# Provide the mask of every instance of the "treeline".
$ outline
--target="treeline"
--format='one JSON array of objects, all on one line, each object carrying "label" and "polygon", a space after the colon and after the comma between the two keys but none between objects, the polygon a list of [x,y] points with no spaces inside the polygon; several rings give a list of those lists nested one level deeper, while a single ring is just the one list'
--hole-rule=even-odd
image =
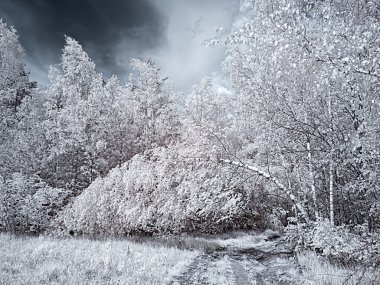
[{"label": "treeline", "polygon": [[[29,82],[22,59],[23,53],[14,30],[1,22],[1,70],[1,154],[0,167],[2,178],[1,190],[0,227],[4,230],[36,231],[46,229],[63,233],[95,235],[154,234],[192,232],[218,232],[236,228],[271,227],[282,230],[286,226],[309,241],[307,246],[321,245],[323,231],[312,231],[328,225],[338,236],[347,230],[367,235],[378,230],[380,218],[379,186],[380,182],[380,19],[379,4],[366,0],[302,1],[271,0],[264,1],[242,1],[241,18],[246,22],[237,29],[206,42],[211,45],[223,42],[229,47],[223,66],[227,79],[232,82],[233,92],[218,87],[217,83],[206,77],[184,100],[151,61],[131,60],[131,76],[125,85],[115,77],[105,80],[95,69],[95,65],[75,40],[67,37],[60,65],[49,71],[50,85],[42,90]],[[31,219],[31,213],[17,211],[21,207],[51,218]]]},{"label": "treeline", "polygon": [[159,74],[159,69],[150,62],[135,59],[130,62],[133,71],[127,84],[121,84],[115,76],[106,81],[95,69],[95,65],[77,42],[67,36],[63,52],[61,65],[50,68],[49,75],[50,82],[47,88],[42,89],[36,88],[36,84],[29,81],[22,58],[23,52],[14,29],[7,27],[6,23],[1,23],[1,118],[1,154],[0,167],[2,179],[1,219],[4,229],[25,228],[15,217],[20,213],[19,203],[26,204],[28,199],[36,200],[34,187],[29,187],[29,181],[42,181],[51,188],[64,189],[70,193],[57,198],[57,204],[62,204],[61,199],[67,199],[67,195],[73,197],[78,195],[98,177],[106,174],[114,167],[123,163],[138,153],[156,146],[166,146],[178,136],[179,120],[173,105],[174,93]]}]

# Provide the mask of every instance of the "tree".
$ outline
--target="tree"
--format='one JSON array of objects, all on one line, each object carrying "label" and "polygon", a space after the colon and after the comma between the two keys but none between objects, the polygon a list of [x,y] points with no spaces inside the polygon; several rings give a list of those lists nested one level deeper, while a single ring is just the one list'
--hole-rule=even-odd
[{"label": "tree", "polygon": [[174,93],[171,86],[166,83],[167,78],[160,76],[160,69],[154,65],[151,61],[145,61],[137,59],[131,59],[131,67],[133,71],[129,79],[129,88],[131,91],[133,114],[133,124],[137,127],[136,144],[143,150],[149,148],[153,143],[162,146],[167,145],[178,136],[178,128],[179,122],[175,111],[173,110],[174,106],[173,101],[174,97]]},{"label": "tree", "polygon": [[71,194],[68,190],[52,188],[35,176],[29,178],[19,173],[14,173],[9,179],[0,178],[0,231],[5,231],[17,233],[22,233],[37,234],[49,229],[52,225],[52,221],[64,205],[68,203],[68,199]]},{"label": "tree", "polygon": [[97,142],[93,142],[93,127],[96,123],[96,109],[101,108],[100,99],[102,95],[103,81],[102,77],[96,73],[95,65],[84,51],[79,43],[70,37],[66,37],[66,44],[63,50],[62,58],[61,69],[53,68],[49,71],[50,84],[46,92],[47,98],[46,106],[48,117],[44,123],[46,131],[46,137],[50,145],[49,154],[42,168],[45,170],[44,177],[46,179],[55,186],[75,188],[80,189],[88,185],[97,174],[98,168],[94,167],[96,156],[94,148]]},{"label": "tree", "polygon": [[0,104],[1,112],[6,112],[5,108],[14,112],[16,112],[17,108],[21,103],[27,92],[29,80],[25,69],[25,65],[23,61],[24,51],[19,42],[16,30],[12,27],[7,26],[0,18]]},{"label": "tree", "polygon": [[240,108],[246,116],[240,123],[247,134],[248,142],[241,152],[248,163],[260,169],[268,169],[271,175],[292,190],[294,196],[317,218],[329,217],[332,224],[370,222],[369,209],[376,204],[376,197],[372,194],[377,188],[378,165],[379,157],[375,142],[378,138],[379,122],[374,116],[379,107],[379,37],[379,14],[371,1],[275,1],[255,1],[245,11],[248,21],[224,39],[230,48],[224,64],[224,68],[234,84],[234,88],[239,97]]},{"label": "tree", "polygon": [[231,170],[228,166],[220,168],[217,161],[208,156],[194,157],[194,154],[205,153],[210,154],[209,145],[193,144],[185,141],[166,148],[160,147],[148,150],[135,156],[130,160],[119,167],[114,168],[106,177],[97,179],[62,213],[61,218],[66,233],[70,231],[80,234],[100,236],[115,235],[146,234],[144,235],[191,233],[215,233],[237,228],[250,228],[257,225],[256,194],[248,186],[251,182],[248,176],[245,183],[240,181],[241,173]]},{"label": "tree", "polygon": [[29,166],[28,155],[23,148],[27,142],[24,140],[25,136],[25,132],[21,125],[24,114],[23,105],[24,101],[31,96],[31,94],[36,86],[35,82],[29,82],[28,76],[25,69],[25,65],[23,61],[24,51],[19,42],[15,28],[8,26],[0,20],[0,171],[4,177],[9,177],[15,171],[27,172]]}]

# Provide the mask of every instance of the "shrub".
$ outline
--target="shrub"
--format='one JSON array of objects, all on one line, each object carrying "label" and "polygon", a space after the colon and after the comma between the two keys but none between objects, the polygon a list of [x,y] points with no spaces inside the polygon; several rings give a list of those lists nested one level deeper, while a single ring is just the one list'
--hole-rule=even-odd
[{"label": "shrub", "polygon": [[323,220],[310,225],[301,224],[295,225],[290,225],[286,228],[288,239],[294,242],[296,252],[301,252],[304,250],[311,250],[333,261],[349,265],[350,264],[365,263],[370,266],[374,266],[380,264],[380,235],[375,233],[370,233],[362,227],[351,228],[345,225],[339,226],[332,226],[328,220]]},{"label": "shrub", "polygon": [[68,201],[70,194],[68,190],[53,188],[41,181],[38,177],[27,177],[18,173],[14,173],[10,179],[4,179],[0,177],[0,231],[18,232],[27,233],[38,233],[44,231],[50,226],[51,221]]},{"label": "shrub", "polygon": [[123,165],[112,170],[107,177],[97,179],[65,210],[61,218],[65,232],[71,231],[78,234],[95,235],[114,235],[145,234],[149,235],[189,233],[193,232],[202,233],[214,233],[237,228],[254,228],[257,214],[252,206],[251,190],[247,183],[241,182],[241,174],[226,166],[222,166],[209,157],[194,158],[194,154],[198,153],[193,146],[178,145],[167,148],[159,147],[138,155]]}]

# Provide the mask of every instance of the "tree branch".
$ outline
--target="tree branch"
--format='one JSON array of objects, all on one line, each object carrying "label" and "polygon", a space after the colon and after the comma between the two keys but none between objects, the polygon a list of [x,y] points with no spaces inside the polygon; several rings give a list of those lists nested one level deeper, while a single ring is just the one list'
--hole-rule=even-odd
[{"label": "tree branch", "polygon": [[305,222],[308,223],[310,222],[308,215],[302,205],[298,202],[296,197],[291,193],[291,191],[274,177],[267,173],[262,171],[259,169],[253,166],[236,161],[233,161],[225,159],[219,159],[219,162],[237,166],[240,167],[250,170],[263,177],[275,184],[278,188],[286,194],[295,206],[296,206]]}]

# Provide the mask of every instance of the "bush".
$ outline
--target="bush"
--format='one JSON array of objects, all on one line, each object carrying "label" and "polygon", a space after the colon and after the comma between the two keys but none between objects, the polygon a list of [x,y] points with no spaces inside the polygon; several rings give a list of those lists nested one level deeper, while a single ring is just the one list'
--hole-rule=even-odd
[{"label": "bush", "polygon": [[216,233],[230,229],[254,227],[257,214],[252,205],[253,196],[249,196],[251,191],[247,183],[241,183],[241,174],[226,166],[222,166],[209,157],[194,158],[194,154],[202,153],[193,146],[181,145],[165,148],[158,148],[150,150],[136,156],[120,167],[113,169],[106,178],[99,178],[80,194],[71,206],[66,209],[60,218],[66,232],[89,235],[128,235],[132,234],[149,235],[189,233]]},{"label": "bush", "polygon": [[349,265],[350,264],[365,263],[371,266],[380,265],[380,234],[370,233],[363,227],[359,227],[351,228],[345,225],[339,226],[332,226],[328,220],[323,220],[310,225],[301,224],[295,225],[289,225],[286,229],[288,239],[294,242],[296,252],[301,252],[305,250],[311,250],[333,261]]},{"label": "bush", "polygon": [[42,181],[37,177],[27,177],[18,173],[14,173],[10,179],[4,179],[0,176],[0,231],[4,231],[20,233],[39,233],[45,230],[49,227],[52,220],[68,201],[71,192],[62,189],[52,188]]},{"label": "bush", "polygon": [[358,266],[355,268],[340,266],[333,264],[324,258],[319,256],[314,252],[309,251],[300,253],[297,255],[297,259],[301,273],[302,283],[306,285],[310,284],[317,285],[323,285],[327,284],[334,285],[340,285],[344,284],[349,285],[364,284],[372,285],[379,281],[380,277],[376,269],[370,268],[366,266]]}]

